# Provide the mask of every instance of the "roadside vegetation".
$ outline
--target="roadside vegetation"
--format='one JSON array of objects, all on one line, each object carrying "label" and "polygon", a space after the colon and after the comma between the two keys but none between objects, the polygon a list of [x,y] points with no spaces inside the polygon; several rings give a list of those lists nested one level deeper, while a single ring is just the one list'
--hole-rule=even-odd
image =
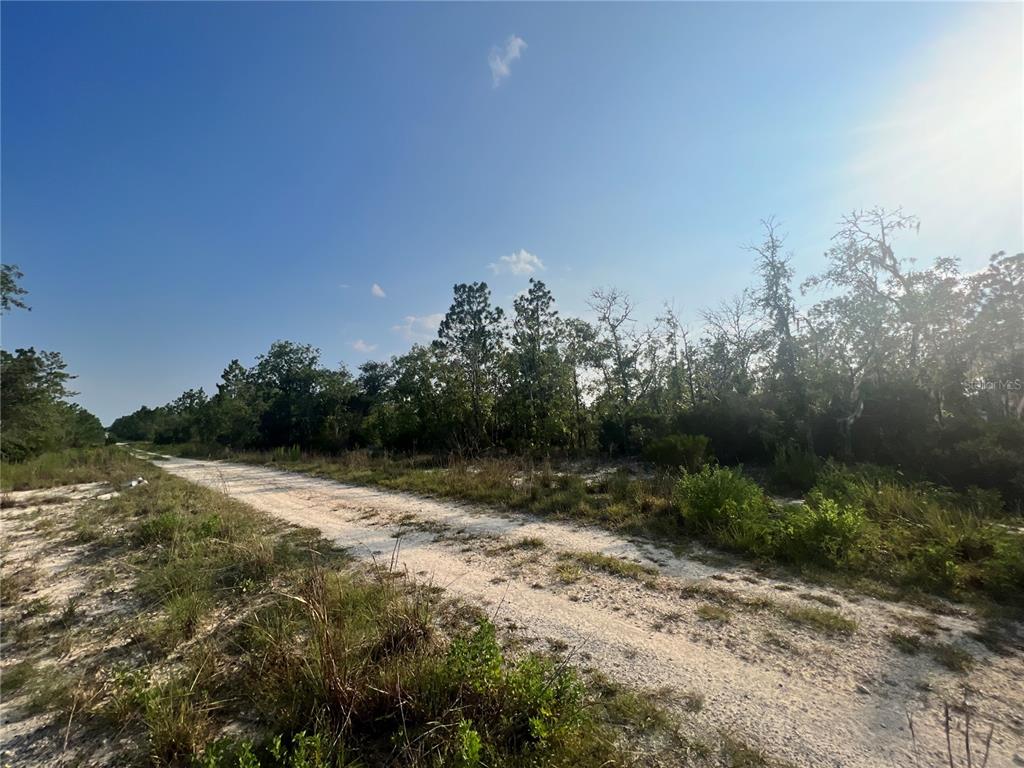
[{"label": "roadside vegetation", "polygon": [[72,448],[44,453],[23,461],[13,462],[4,461],[0,467],[0,485],[4,491],[45,488],[63,485],[92,482],[99,478],[106,482],[119,484],[138,476],[139,471],[143,466],[126,452],[103,447]]},{"label": "roadside vegetation", "polygon": [[[489,618],[391,570],[387,563],[357,564],[312,531],[285,527],[222,495],[181,481],[108,447],[116,473],[124,460],[132,475],[144,474],[149,481],[105,501],[93,499],[46,527],[46,535],[75,554],[92,580],[88,591],[111,590],[124,604],[95,621],[96,606],[73,594],[60,604],[29,605],[22,596],[31,587],[30,573],[13,585],[5,576],[5,662],[2,687],[6,706],[53,715],[58,737],[82,746],[113,738],[119,761],[160,766],[287,766],[307,768],[367,765],[437,766],[702,765],[770,765],[767,759],[727,738],[701,740],[684,737],[678,723],[636,694],[585,676],[562,657],[507,650]],[[34,524],[46,518],[50,497],[42,495]],[[54,466],[75,460],[67,453],[47,460]],[[74,664],[56,661],[72,652]]]},{"label": "roadside vegetation", "polygon": [[242,453],[195,445],[155,446],[178,455],[221,458],[270,465],[336,480],[500,506],[536,514],[584,520],[613,530],[681,544],[696,539],[767,564],[781,564],[813,577],[840,579],[868,591],[896,596],[935,595],[1021,607],[1024,596],[1024,539],[1019,518],[1006,512],[998,493],[977,491],[962,494],[925,483],[909,483],[896,472],[869,465],[847,466],[828,461],[817,470],[814,484],[801,503],[778,502],[742,469],[707,464],[693,473],[652,472],[644,476],[598,464],[590,468],[495,459],[438,462],[430,458],[392,458],[363,451],[334,456],[307,455],[297,449]]}]

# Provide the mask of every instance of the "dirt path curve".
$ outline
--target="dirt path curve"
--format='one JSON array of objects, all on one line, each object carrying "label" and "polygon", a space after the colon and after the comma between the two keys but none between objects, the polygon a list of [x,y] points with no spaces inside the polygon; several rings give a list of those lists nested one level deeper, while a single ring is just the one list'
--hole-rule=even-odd
[{"label": "dirt path curve", "polygon": [[[979,629],[965,612],[930,614],[920,609],[764,577],[746,568],[713,566],[647,543],[633,542],[598,529],[344,484],[258,466],[169,458],[158,465],[175,475],[216,489],[290,523],[316,528],[357,556],[389,558],[399,540],[399,563],[415,578],[427,580],[493,612],[497,621],[522,633],[529,642],[576,649],[577,658],[619,682],[656,691],[667,706],[693,711],[695,701],[704,701],[699,713],[686,715],[697,727],[732,733],[795,765],[864,768],[947,765],[941,702],[967,699],[976,711],[971,735],[976,747],[993,724],[989,768],[1024,765],[1024,661],[1019,636],[1012,652],[997,656],[969,637]],[[958,648],[975,659],[967,675],[952,672],[940,663],[940,653],[902,653],[888,638],[895,631],[919,635],[924,647]],[[569,557],[597,551],[656,569],[631,579],[576,565]],[[853,634],[829,634],[790,615],[796,609],[823,609],[823,603],[858,623]],[[907,712],[913,713],[918,760],[907,724]],[[961,753],[962,733],[953,733],[954,752]]]}]

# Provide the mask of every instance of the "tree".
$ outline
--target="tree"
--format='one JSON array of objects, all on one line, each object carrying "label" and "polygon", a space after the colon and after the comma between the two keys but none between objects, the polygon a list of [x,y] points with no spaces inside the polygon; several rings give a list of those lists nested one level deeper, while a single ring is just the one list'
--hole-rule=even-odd
[{"label": "tree", "polygon": [[[967,279],[968,321],[964,332],[969,374],[975,385],[972,389],[975,399],[980,402],[985,413],[993,417],[1024,419],[1024,293],[1024,252],[1011,256],[1000,252],[991,256],[987,268]],[[983,386],[989,381],[995,386]]]},{"label": "tree", "polygon": [[12,307],[29,310],[29,306],[18,297],[27,295],[28,291],[20,286],[19,282],[25,275],[13,264],[1,264],[0,269],[0,314],[9,311]]},{"label": "tree", "polygon": [[0,453],[5,460],[22,461],[47,450],[103,443],[104,432],[97,418],[80,407],[65,401],[74,394],[67,387],[72,378],[60,353],[18,348],[13,355],[0,349],[0,432],[3,436]]},{"label": "tree", "polygon": [[633,317],[634,305],[628,295],[614,288],[593,290],[588,305],[597,317],[598,341],[605,349],[604,359],[608,362],[603,368],[608,393],[619,405],[620,412],[624,412],[633,402],[634,384],[640,344],[632,330],[635,321]]},{"label": "tree", "polygon": [[702,316],[706,323],[703,360],[701,365],[704,390],[714,398],[720,398],[728,392],[745,396],[753,393],[756,382],[753,369],[755,360],[765,347],[764,315],[755,294],[748,289],[730,300],[722,302],[717,308],[702,310]]},{"label": "tree", "polygon": [[502,310],[491,305],[489,288],[485,282],[455,285],[453,302],[440,325],[435,346],[449,370],[448,396],[458,401],[464,394],[468,402],[468,422],[463,430],[471,450],[479,450],[486,442],[498,366],[503,349]]},{"label": "tree", "polygon": [[695,379],[693,346],[690,341],[688,331],[681,323],[673,307],[666,302],[658,321],[663,333],[663,340],[667,353],[667,361],[668,369],[666,386],[670,407],[676,410],[681,409],[684,405],[695,406],[698,399]]},{"label": "tree", "polygon": [[559,326],[558,312],[554,308],[554,298],[543,282],[530,278],[528,291],[514,300],[513,326],[509,359],[511,386],[509,397],[514,415],[513,430],[529,446],[549,445],[561,443],[566,431],[561,415],[563,411],[564,373],[558,350]]},{"label": "tree", "polygon": [[866,318],[863,311],[857,313],[869,322],[861,327],[861,332],[871,332],[871,337],[866,349],[872,357],[863,362],[868,375],[877,376],[889,365],[898,365],[912,371],[916,369],[921,328],[916,293],[919,275],[894,253],[894,241],[897,233],[910,229],[919,230],[919,223],[916,217],[904,214],[901,208],[890,212],[880,207],[866,211],[856,211],[842,218],[839,231],[833,237],[833,246],[825,253],[828,265],[823,273],[810,277],[804,284],[804,290],[822,285],[842,290],[858,306],[872,309],[870,318]]},{"label": "tree", "polygon": [[748,247],[757,255],[757,269],[763,281],[757,294],[757,302],[768,318],[772,358],[769,371],[769,387],[783,392],[790,401],[803,398],[797,375],[797,345],[792,333],[791,322],[795,316],[795,306],[790,286],[793,275],[791,257],[783,254],[784,236],[779,234],[777,224],[772,216],[762,222],[765,237],[761,244]]},{"label": "tree", "polygon": [[588,446],[586,408],[584,399],[585,391],[584,381],[589,371],[596,369],[600,362],[596,354],[597,348],[597,332],[592,325],[583,320],[575,318],[567,318],[560,323],[559,331],[561,354],[570,378],[572,419],[572,446],[578,450],[586,450]]}]

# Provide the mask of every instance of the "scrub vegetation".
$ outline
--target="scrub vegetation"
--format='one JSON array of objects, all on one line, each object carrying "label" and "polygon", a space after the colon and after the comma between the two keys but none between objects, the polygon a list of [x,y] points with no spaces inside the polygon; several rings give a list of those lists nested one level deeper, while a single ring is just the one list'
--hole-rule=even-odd
[{"label": "scrub vegetation", "polygon": [[[47,534],[76,542],[84,573],[123,581],[118,609],[97,622],[77,597],[32,611],[17,598],[29,585],[23,579],[5,600],[8,640],[3,685],[6,706],[52,716],[66,742],[73,729],[74,743],[97,745],[116,734],[118,761],[165,766],[472,766],[647,765],[670,759],[672,765],[732,765],[733,742],[684,739],[672,717],[603,679],[590,679],[560,656],[508,650],[490,620],[475,610],[447,599],[440,590],[408,581],[385,564],[359,565],[310,530],[286,527],[233,500],[128,459],[134,474],[145,473],[150,480],[111,499],[87,501]],[[60,664],[55,656],[74,652],[75,664]],[[39,516],[46,516],[48,497],[40,497]],[[50,459],[71,464],[73,453]],[[108,447],[111,457],[125,452]]]},{"label": "scrub vegetation", "polygon": [[435,461],[429,457],[391,458],[356,450],[339,456],[322,456],[294,450],[235,452],[189,445],[161,447],[172,453],[202,457],[211,455],[259,464],[266,464],[350,483],[370,485],[509,508],[541,516],[582,520],[619,532],[683,544],[695,539],[766,564],[778,564],[815,578],[826,577],[891,597],[943,596],[1020,607],[1024,598],[1024,542],[1019,517],[1007,512],[997,493],[977,491],[962,493],[925,483],[911,483],[897,473],[872,466],[823,463],[814,485],[801,503],[779,503],[742,469],[709,464],[696,473],[659,472],[640,477],[627,471],[595,472],[574,464],[558,471],[549,465],[506,459]]}]

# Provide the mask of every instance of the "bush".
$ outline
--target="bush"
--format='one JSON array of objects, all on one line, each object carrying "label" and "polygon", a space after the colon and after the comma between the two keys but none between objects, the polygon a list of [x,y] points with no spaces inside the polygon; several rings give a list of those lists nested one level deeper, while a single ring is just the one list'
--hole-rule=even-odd
[{"label": "bush", "polygon": [[843,564],[859,539],[865,524],[864,510],[850,506],[842,506],[833,499],[818,499],[814,505],[793,505],[787,508],[787,514],[778,521],[773,539],[773,547],[778,558],[791,563],[816,563],[833,567]]},{"label": "bush", "polygon": [[768,400],[760,396],[731,394],[718,401],[698,405],[683,412],[674,421],[674,430],[683,433],[707,435],[715,456],[720,463],[729,465],[744,462],[766,462],[772,459],[771,447],[780,442],[783,429]]},{"label": "bush", "polygon": [[669,469],[682,469],[690,473],[699,472],[704,466],[708,452],[709,439],[702,435],[677,434],[661,438],[650,443],[644,451],[644,456],[646,460],[662,468]]},{"label": "bush", "polygon": [[[506,662],[492,624],[484,620],[471,635],[458,638],[453,643],[442,671],[447,684],[454,685],[457,691],[452,698],[462,702],[462,719],[459,724],[461,730],[468,733],[471,726],[476,736],[467,742],[481,758],[480,765],[492,764],[508,754],[542,755],[585,722],[583,688],[577,673],[535,656],[527,656],[513,665]],[[467,740],[461,738],[457,744],[464,759]]]},{"label": "bush", "polygon": [[878,577],[941,594],[957,593],[964,590],[981,591],[1000,601],[1019,602],[1024,596],[1024,538],[1008,529],[1004,522],[1006,516],[998,492],[975,489],[961,494],[925,483],[906,483],[896,472],[871,465],[845,467],[829,462],[821,472],[816,485],[807,496],[810,507],[821,509],[831,500],[841,509],[863,509],[862,534],[870,537],[871,546],[865,546],[856,567]]},{"label": "bush", "polygon": [[687,525],[706,532],[725,527],[742,519],[752,517],[760,519],[766,517],[771,505],[761,488],[738,470],[707,466],[698,473],[686,474],[680,479],[674,491],[674,501],[680,510]]},{"label": "bush", "polygon": [[794,444],[790,443],[779,448],[775,455],[771,475],[772,484],[779,489],[791,491],[805,492],[815,485],[820,464],[818,457],[812,452],[801,448]]}]

